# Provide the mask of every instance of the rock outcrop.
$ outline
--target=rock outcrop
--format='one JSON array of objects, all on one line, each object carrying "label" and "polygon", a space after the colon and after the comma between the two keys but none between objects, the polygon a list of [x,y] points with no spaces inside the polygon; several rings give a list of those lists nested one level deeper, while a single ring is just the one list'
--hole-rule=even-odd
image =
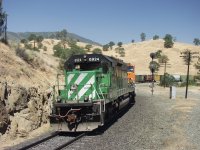
[{"label": "rock outcrop", "polygon": [[40,89],[35,87],[31,87],[27,89],[21,86],[17,86],[19,87],[11,87],[11,91],[5,100],[5,96],[4,95],[3,100],[0,101],[1,102],[0,113],[0,131],[3,135],[4,134],[7,128],[7,134],[12,138],[14,138],[18,136],[22,137],[27,136],[29,132],[34,130],[35,129],[36,129],[42,125],[48,123],[49,107],[49,93],[40,91]]}]

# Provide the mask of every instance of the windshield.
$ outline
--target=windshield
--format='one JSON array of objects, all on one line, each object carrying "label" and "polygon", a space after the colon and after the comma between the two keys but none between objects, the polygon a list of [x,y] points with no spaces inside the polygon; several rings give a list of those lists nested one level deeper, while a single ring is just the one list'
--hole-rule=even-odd
[{"label": "windshield", "polygon": [[134,72],[134,66],[128,66],[128,71],[130,72]]}]

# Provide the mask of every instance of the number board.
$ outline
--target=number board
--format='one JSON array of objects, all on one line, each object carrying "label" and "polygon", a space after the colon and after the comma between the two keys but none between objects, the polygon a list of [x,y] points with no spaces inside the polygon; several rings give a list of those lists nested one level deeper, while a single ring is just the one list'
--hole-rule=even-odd
[{"label": "number board", "polygon": [[100,58],[96,56],[88,56],[90,57],[87,57],[83,58],[85,57],[74,58],[74,63],[78,63],[91,62],[100,62]]}]

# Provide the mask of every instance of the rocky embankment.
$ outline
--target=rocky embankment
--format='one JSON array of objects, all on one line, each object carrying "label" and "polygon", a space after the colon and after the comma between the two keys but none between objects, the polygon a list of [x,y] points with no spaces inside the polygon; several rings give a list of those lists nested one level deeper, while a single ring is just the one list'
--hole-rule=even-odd
[{"label": "rocky embankment", "polygon": [[30,132],[48,122],[49,106],[49,100],[51,91],[47,90],[55,84],[56,75],[59,71],[58,68],[59,60],[53,56],[33,51],[5,45],[2,43],[0,43],[0,105],[0,146],[2,141],[8,141],[8,139],[14,139],[18,137],[26,137]]},{"label": "rocky embankment", "polygon": [[1,83],[0,93],[1,97],[0,114],[0,133],[10,137],[13,139],[17,137],[24,137],[28,135],[28,133],[39,127],[43,124],[45,124],[48,122],[49,108],[51,92],[44,92],[40,90],[41,89],[35,87],[31,87],[27,89],[21,86],[15,87],[9,86],[9,84],[7,83]]}]

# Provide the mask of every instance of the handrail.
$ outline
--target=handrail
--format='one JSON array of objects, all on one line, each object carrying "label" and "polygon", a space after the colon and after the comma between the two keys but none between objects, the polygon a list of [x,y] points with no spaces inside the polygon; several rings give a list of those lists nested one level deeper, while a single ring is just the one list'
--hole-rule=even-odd
[{"label": "handrail", "polygon": [[106,101],[102,91],[100,86],[104,84],[105,83],[100,83],[99,85],[99,89],[102,95],[104,103],[104,113],[106,108],[105,107],[105,105]]},{"label": "handrail", "polygon": [[104,99],[105,99],[102,91],[100,86],[104,84],[105,83],[100,83],[99,85],[99,89],[103,98]]},{"label": "handrail", "polygon": [[96,93],[99,98],[100,99],[101,99],[96,89],[92,83],[92,85]]}]

